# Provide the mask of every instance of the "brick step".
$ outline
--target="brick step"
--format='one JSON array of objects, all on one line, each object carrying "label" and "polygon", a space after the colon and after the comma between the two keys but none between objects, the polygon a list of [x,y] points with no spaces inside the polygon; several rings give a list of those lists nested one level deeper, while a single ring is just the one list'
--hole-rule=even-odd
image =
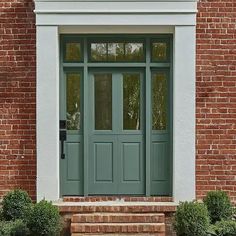
[{"label": "brick step", "polygon": [[71,221],[73,223],[111,223],[109,222],[116,223],[128,223],[126,222],[133,223],[164,223],[165,221],[165,215],[162,213],[151,214],[149,213],[142,214],[118,213],[95,213],[89,214],[74,214]]},{"label": "brick step", "polygon": [[102,212],[111,213],[117,212],[122,213],[162,213],[175,212],[176,210],[177,204],[173,203],[162,203],[164,204],[158,203],[138,203],[130,202],[117,204],[117,203],[104,202],[104,204],[92,204],[94,203],[87,204],[79,203],[63,202],[61,203],[55,203],[54,205],[58,206],[59,210],[62,214],[66,214],[87,213],[94,213],[94,212],[98,213]]},{"label": "brick step", "polygon": [[162,196],[154,197],[147,197],[129,196],[88,196],[84,197],[74,196],[66,196],[68,197],[63,197],[63,201],[66,202],[97,202],[108,201],[112,201],[121,200],[127,202],[173,202],[173,198],[171,197]]},{"label": "brick step", "polygon": [[[108,233],[109,234],[105,233],[107,234],[101,233],[95,233],[97,234],[91,233],[74,233],[70,235],[73,236],[82,236],[86,235],[91,236],[100,236],[98,235],[103,236],[137,236],[137,234],[133,234],[127,233],[129,234],[123,233],[116,233],[112,234]],[[138,236],[166,236],[165,233],[139,233]]]},{"label": "brick step", "polygon": [[75,233],[126,233],[137,233],[135,234],[144,233],[163,233],[164,236],[165,230],[165,224],[163,223],[102,223],[98,224],[88,223],[71,223],[71,231],[72,235]]}]

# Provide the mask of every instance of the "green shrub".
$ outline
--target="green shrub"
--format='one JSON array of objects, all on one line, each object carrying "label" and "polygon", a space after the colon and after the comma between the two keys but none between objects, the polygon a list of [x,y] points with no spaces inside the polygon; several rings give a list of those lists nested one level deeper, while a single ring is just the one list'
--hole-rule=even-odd
[{"label": "green shrub", "polygon": [[236,234],[236,221],[230,220],[221,220],[223,221],[218,221],[214,226],[215,235],[220,236],[235,236]]},{"label": "green shrub", "polygon": [[3,221],[4,220],[3,215],[3,211],[1,205],[0,208],[0,221]]},{"label": "green shrub", "polygon": [[49,202],[43,200],[38,203],[34,205],[33,209],[29,218],[28,226],[31,232],[34,236],[38,236],[42,235],[47,236],[53,236],[58,235],[59,232],[61,227],[61,222],[59,212],[59,210]]},{"label": "green shrub", "polygon": [[182,202],[177,208],[174,221],[174,227],[178,236],[203,236],[207,235],[207,231],[209,227],[209,223],[210,221],[207,209],[205,205],[200,203],[194,202]]},{"label": "green shrub", "polygon": [[0,222],[0,236],[25,236],[29,234],[29,231],[25,223],[21,220],[17,220],[15,221],[4,221]]},{"label": "green shrub", "polygon": [[232,205],[228,196],[225,192],[221,191],[210,191],[210,193],[209,191],[204,199],[203,198],[204,203],[207,207],[210,217],[212,223],[214,223],[218,221],[231,219],[233,214],[233,209]]},{"label": "green shrub", "polygon": [[3,217],[5,220],[9,220],[24,219],[28,217],[32,202],[27,192],[17,189],[18,190],[14,190],[5,195],[2,202],[2,213]]}]

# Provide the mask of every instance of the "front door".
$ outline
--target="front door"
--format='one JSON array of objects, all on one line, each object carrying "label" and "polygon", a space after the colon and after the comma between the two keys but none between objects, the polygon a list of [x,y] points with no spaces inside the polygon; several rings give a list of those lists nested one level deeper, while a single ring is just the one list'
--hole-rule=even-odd
[{"label": "front door", "polygon": [[62,35],[61,53],[60,101],[60,195],[96,195],[100,194],[109,195],[139,195],[170,196],[172,192],[172,90],[171,72],[172,64],[171,47],[172,35],[96,35]]},{"label": "front door", "polygon": [[91,71],[89,75],[90,90],[90,114],[89,155],[89,194],[145,194],[144,151],[144,135],[143,106],[144,102],[143,75],[142,71],[136,70],[123,70],[115,71],[103,69],[99,71]]}]

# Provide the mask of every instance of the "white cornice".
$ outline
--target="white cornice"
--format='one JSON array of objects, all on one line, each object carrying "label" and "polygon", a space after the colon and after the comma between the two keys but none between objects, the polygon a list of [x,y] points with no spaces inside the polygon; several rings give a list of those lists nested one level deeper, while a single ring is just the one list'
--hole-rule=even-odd
[{"label": "white cornice", "polygon": [[[130,18],[130,24],[135,26],[135,17],[140,16],[145,22],[147,18],[152,19],[160,25],[175,25],[175,18],[176,20],[176,25],[195,25],[195,16],[197,12],[197,5],[196,1],[174,1],[176,0],[170,1],[138,1],[134,2],[130,1],[105,1],[101,2],[97,1],[52,1],[40,0],[35,2],[36,24],[39,25],[71,25],[80,24],[81,20],[86,25],[92,24],[91,20],[88,16],[92,16],[98,20],[92,25],[96,25],[99,21],[101,25],[107,22],[105,22],[111,16],[118,19],[121,23]],[[109,21],[107,23],[109,26]]]},{"label": "white cornice", "polygon": [[150,1],[142,2],[98,2],[64,2],[60,1],[48,2],[35,2],[36,6],[35,11],[36,14],[92,14],[134,14],[140,13],[140,14],[144,13],[149,14],[155,13],[164,14],[172,13],[179,14],[189,14],[196,13],[197,9],[196,2],[154,2]]}]

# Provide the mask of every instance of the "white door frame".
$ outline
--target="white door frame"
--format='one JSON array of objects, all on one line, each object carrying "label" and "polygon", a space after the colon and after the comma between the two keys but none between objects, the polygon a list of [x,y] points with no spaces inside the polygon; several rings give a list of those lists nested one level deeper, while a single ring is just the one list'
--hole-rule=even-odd
[{"label": "white door frame", "polygon": [[173,33],[173,104],[173,196],[175,201],[193,200],[195,197],[195,64],[195,52],[196,8],[196,1],[142,2],[133,3],[124,1],[115,3],[104,2],[56,1],[37,0],[36,5],[37,45],[37,199],[38,201],[44,198],[48,200],[57,200],[59,196],[59,104],[59,37],[60,33],[78,33],[82,34],[95,33],[118,33],[141,34],[150,33],[154,34],[167,33]]}]

